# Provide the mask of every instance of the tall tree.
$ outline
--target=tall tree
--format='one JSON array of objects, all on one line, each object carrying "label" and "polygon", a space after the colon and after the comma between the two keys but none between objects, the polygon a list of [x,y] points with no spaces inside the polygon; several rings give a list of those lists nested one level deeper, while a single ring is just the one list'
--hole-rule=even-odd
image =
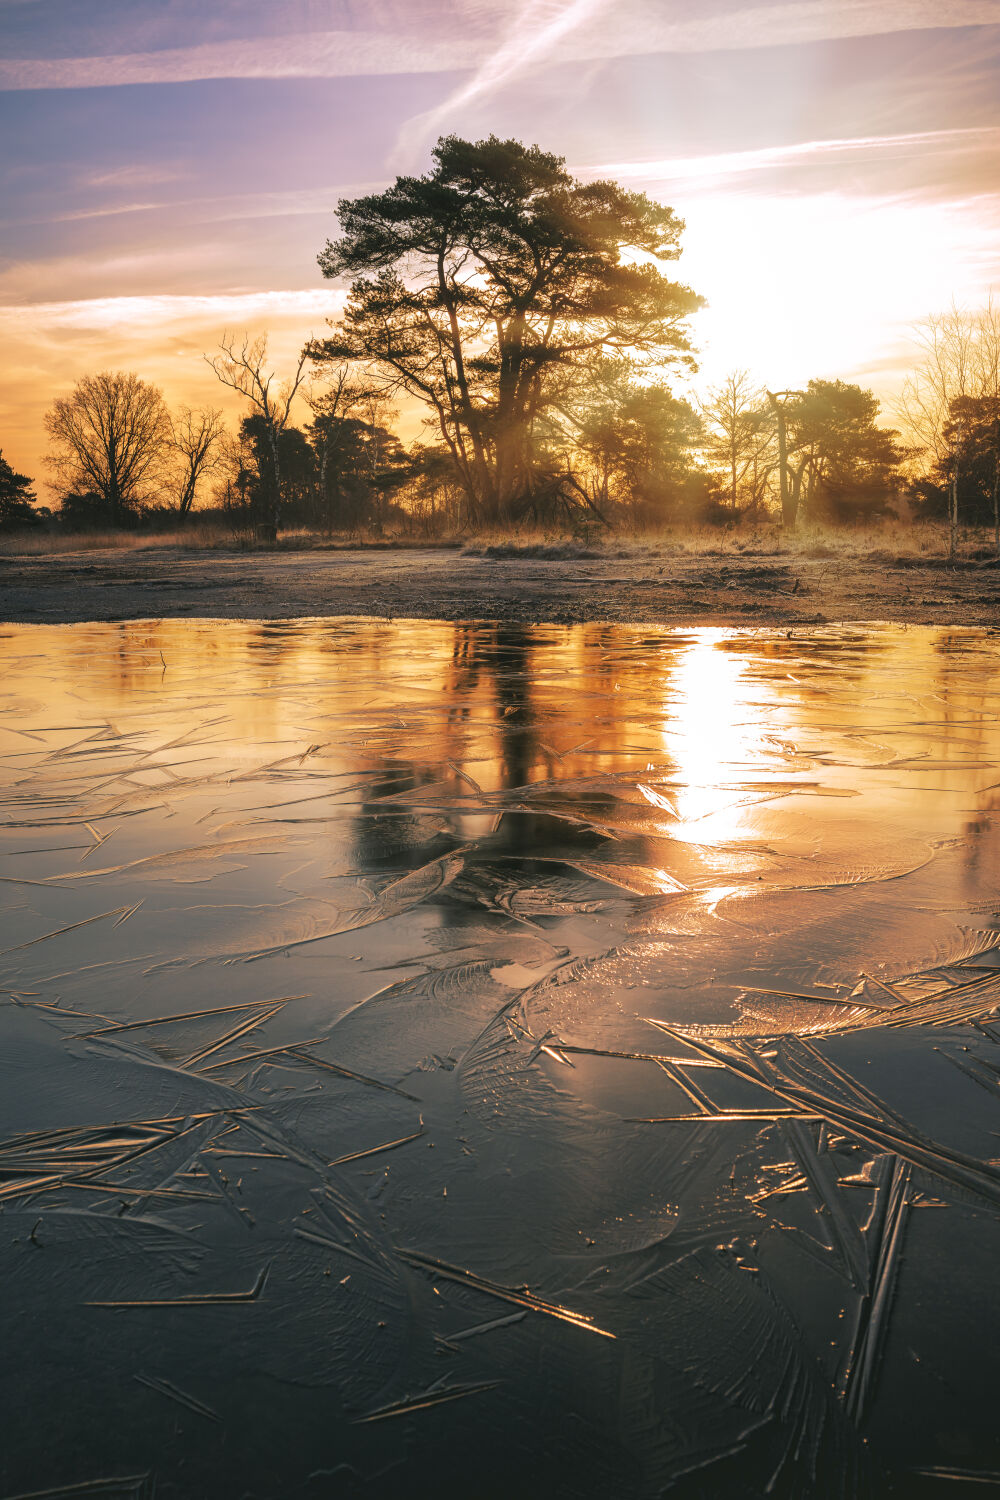
[{"label": "tall tree", "polygon": [[171,444],[171,422],[161,391],[132,372],[104,372],[80,379],[70,396],[58,399],[45,417],[45,426],[55,446],[50,462],[68,491],[92,491],[100,497],[112,524],[118,524],[157,488]]},{"label": "tall tree", "polygon": [[280,437],[288,425],[292,405],[303,379],[309,349],[302,351],[294,374],[284,382],[279,382],[274,372],[267,369],[267,334],[252,340],[246,335],[225,334],[220,343],[218,355],[205,356],[220,382],[234,390],[250,404],[252,414],[260,418],[264,440],[269,453],[269,461],[264,467],[259,495],[259,524],[276,534],[281,519],[282,477]]},{"label": "tall tree", "polygon": [[304,519],[315,490],[316,468],[315,456],[303,431],[288,424],[275,436],[260,412],[252,412],[242,419],[239,429],[240,440],[239,455],[243,469],[242,484],[252,511],[258,516],[273,514],[269,508],[276,486],[276,464],[281,477],[281,519]]},{"label": "tall tree", "polygon": [[961,515],[972,525],[993,524],[995,549],[1000,556],[1000,396],[959,397],[952,402],[943,432],[948,451],[932,472],[938,492],[948,494],[954,489]]},{"label": "tall tree", "polygon": [[317,521],[328,529],[357,525],[363,506],[355,480],[358,470],[358,456],[365,424],[361,412],[370,396],[380,394],[380,388],[362,379],[347,360],[334,364],[325,361],[322,367],[326,378],[303,389],[304,398],[313,415],[313,421],[306,430],[315,455],[317,475]]},{"label": "tall tree", "polygon": [[197,410],[183,405],[172,420],[172,443],[179,460],[181,484],[178,505],[180,513],[186,515],[193,509],[199,482],[216,468],[221,460],[221,441],[224,430],[222,412],[211,408]]},{"label": "tall tree", "polygon": [[914,330],[916,360],[904,383],[897,414],[906,439],[914,444],[930,464],[940,468],[952,459],[953,453],[948,429],[954,403],[963,399],[1000,398],[1000,306],[990,297],[984,307],[970,312],[954,305],[945,313],[925,318]]},{"label": "tall tree", "polygon": [[327,245],[318,260],[326,277],[353,276],[346,312],[329,340],[312,348],[317,357],[365,362],[390,391],[403,391],[423,404],[450,454],[473,511],[487,521],[514,517],[529,506],[536,486],[549,480],[536,448],[537,430],[563,378],[603,357],[623,357],[659,365],[684,357],[689,348],[684,322],[702,301],[691,290],[667,279],[658,263],[678,256],[682,223],[670,209],[610,182],[582,183],[571,178],[561,158],[515,141],[493,138],[475,143],[448,136],[436,144],[433,171],[422,177],[400,177],[388,191],[338,204],[342,238]]},{"label": "tall tree", "polygon": [[880,404],[871,391],[844,381],[810,380],[806,389],[785,401],[791,522],[800,507],[814,516],[825,506],[844,518],[858,509],[866,513],[883,508],[899,481],[901,465],[906,454],[896,443],[897,432],[877,426]]},{"label": "tall tree", "polygon": [[27,476],[16,472],[4,458],[0,449],[0,530],[14,530],[33,523],[37,520],[32,508],[37,498],[32,487],[32,480]]},{"label": "tall tree", "polygon": [[[930,473],[928,490],[944,487],[948,502],[952,552],[954,548],[961,511],[960,501],[966,490],[964,467],[966,448],[964,437],[966,416],[976,425],[976,404],[1000,402],[1000,307],[990,297],[984,307],[970,312],[953,305],[947,313],[927,318],[914,330],[918,353],[916,363],[903,387],[898,410],[904,433]],[[994,517],[995,546],[1000,554],[1000,501]],[[971,456],[976,452],[976,442],[967,449]]]},{"label": "tall tree", "polygon": [[460,525],[467,521],[467,497],[458,482],[456,472],[449,453],[443,445],[412,444],[409,455],[410,475],[407,497],[407,512],[421,524],[425,534],[432,534],[443,525]]},{"label": "tall tree", "polygon": [[609,506],[615,505],[655,521],[677,520],[703,492],[694,462],[705,437],[700,417],[687,401],[675,396],[664,383],[641,384],[632,379],[628,361],[603,361],[590,390],[579,399],[568,395],[565,410],[578,416],[576,444],[590,482],[586,492],[603,519],[609,519]]},{"label": "tall tree", "polygon": [[707,435],[706,454],[724,475],[730,508],[736,513],[743,505],[752,508],[762,503],[774,461],[775,425],[768,407],[767,392],[754,384],[747,370],[737,370],[728,374],[720,385],[709,389],[700,409]]}]

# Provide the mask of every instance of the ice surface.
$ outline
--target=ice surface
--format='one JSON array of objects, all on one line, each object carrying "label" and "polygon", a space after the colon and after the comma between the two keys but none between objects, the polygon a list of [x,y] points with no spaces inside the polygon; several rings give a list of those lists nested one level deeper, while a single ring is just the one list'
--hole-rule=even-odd
[{"label": "ice surface", "polygon": [[334,620],[254,623],[195,621],[5,628],[0,635],[0,1265],[5,1433],[0,1449],[0,1495],[186,1497],[689,1497],[946,1495],[965,1483],[1000,1484],[996,1269],[1000,1240],[1000,637],[987,631],[886,627],[740,632]]}]

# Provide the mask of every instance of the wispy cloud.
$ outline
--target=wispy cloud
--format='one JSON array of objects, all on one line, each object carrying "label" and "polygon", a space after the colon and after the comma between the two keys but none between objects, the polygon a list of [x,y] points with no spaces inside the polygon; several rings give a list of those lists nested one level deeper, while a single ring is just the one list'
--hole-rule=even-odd
[{"label": "wispy cloud", "polygon": [[60,330],[113,331],[143,341],[155,330],[209,326],[257,326],[275,319],[315,320],[318,327],[340,307],[344,296],[326,287],[313,290],[278,290],[223,293],[203,296],[163,295],[95,297],[66,301],[0,305],[0,326],[12,333],[31,331],[43,334]]},{"label": "wispy cloud", "polygon": [[54,398],[68,392],[81,376],[102,369],[131,369],[162,388],[170,403],[222,406],[234,424],[245,411],[239,398],[220,387],[201,355],[213,352],[226,328],[269,333],[269,353],[279,373],[292,368],[307,334],[325,332],[325,320],[336,315],[343,303],[343,294],[328,288],[312,291],[280,290],[198,296],[114,296],[18,305],[0,305],[0,339],[5,353],[0,375],[0,422],[7,458],[25,471],[39,476],[44,448],[43,414]]},{"label": "wispy cloud", "polygon": [[477,9],[474,26],[466,5],[441,5],[436,24],[412,24],[402,31],[397,22],[366,30],[341,29],[205,43],[153,51],[57,58],[9,59],[0,62],[0,90],[87,88],[231,78],[336,77],[466,71],[474,75],[461,92],[469,101],[509,81],[525,68],[549,61],[576,61],[662,52],[693,53],[714,50],[738,50],[922,29],[996,25],[1000,22],[997,0],[792,0],[765,6],[734,6],[678,19],[678,9],[653,0],[524,0],[512,24],[507,7],[495,6],[489,14]]},{"label": "wispy cloud", "polygon": [[606,0],[523,0],[509,21],[506,33],[499,45],[485,57],[470,77],[432,110],[404,124],[398,136],[395,155],[399,164],[410,159],[435,137],[442,124],[453,119],[457,111],[492,94],[531,67],[548,61],[572,35],[606,9]]},{"label": "wispy cloud", "polygon": [[195,197],[105,204],[100,203],[92,207],[45,215],[27,222],[65,223],[142,214],[184,211],[185,224],[202,224],[272,218],[332,215],[339,199],[377,191],[385,187],[385,179],[381,179],[307,189],[296,189],[225,195],[206,195]]},{"label": "wispy cloud", "polygon": [[[667,51],[738,50],[895,33],[916,30],[995,25],[1000,21],[996,0],[794,0],[790,3],[755,6],[731,5],[725,12],[677,22],[653,0],[643,0],[645,28],[643,51]],[[619,18],[615,13],[605,41],[612,42]]]},{"label": "wispy cloud", "polygon": [[805,168],[853,158],[928,152],[940,148],[974,151],[978,154],[1000,146],[1000,126],[992,126],[809,141],[743,151],[644,161],[607,163],[577,170],[581,176],[640,180],[650,183],[706,182],[716,186],[721,179],[797,166]]},{"label": "wispy cloud", "polygon": [[127,54],[69,58],[8,60],[0,63],[0,90],[59,89],[178,83],[210,79],[245,78],[345,77],[378,74],[448,71],[473,66],[478,49],[458,38],[438,40],[433,37],[412,38],[376,33],[341,31],[325,31],[281,37],[267,37]]},{"label": "wispy cloud", "polygon": [[144,163],[139,163],[119,167],[115,169],[86,175],[83,179],[83,185],[91,188],[112,187],[132,188],[154,186],[179,180],[186,174],[177,170],[162,166]]}]

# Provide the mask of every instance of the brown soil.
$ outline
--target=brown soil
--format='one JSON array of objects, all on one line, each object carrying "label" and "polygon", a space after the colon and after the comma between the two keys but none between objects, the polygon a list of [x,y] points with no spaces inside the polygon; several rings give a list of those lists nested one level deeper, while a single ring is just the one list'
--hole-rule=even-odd
[{"label": "brown soil", "polygon": [[0,558],[0,621],[52,623],[165,617],[284,618],[339,615],[571,623],[587,621],[656,622],[680,625],[782,624],[887,620],[934,624],[1000,624],[1000,570],[995,563],[854,552],[811,557],[802,552],[679,554],[652,546],[618,558],[579,550],[577,556],[473,556],[450,549],[194,553],[173,548]]}]

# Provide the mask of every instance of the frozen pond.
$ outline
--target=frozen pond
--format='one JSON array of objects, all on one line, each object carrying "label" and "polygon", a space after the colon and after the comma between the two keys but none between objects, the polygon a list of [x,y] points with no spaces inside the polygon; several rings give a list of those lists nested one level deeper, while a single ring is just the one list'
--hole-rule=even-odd
[{"label": "frozen pond", "polygon": [[324,620],[4,627],[0,636],[0,1267],[5,1435],[0,1447],[0,1495],[151,1497],[161,1500],[576,1497],[947,1496],[999,1479],[997,1271],[1000,1249],[1000,635],[978,630],[836,627],[770,632]]}]

